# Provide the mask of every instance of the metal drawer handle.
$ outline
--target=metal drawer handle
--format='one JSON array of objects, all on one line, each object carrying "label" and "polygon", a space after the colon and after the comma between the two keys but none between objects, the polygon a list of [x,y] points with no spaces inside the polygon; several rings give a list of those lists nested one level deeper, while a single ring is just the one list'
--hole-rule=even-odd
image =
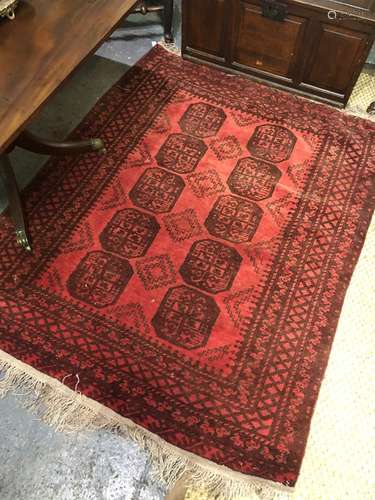
[{"label": "metal drawer handle", "polygon": [[261,0],[262,15],[267,18],[278,21],[284,21],[287,14],[286,9],[286,5],[283,4],[274,0]]}]

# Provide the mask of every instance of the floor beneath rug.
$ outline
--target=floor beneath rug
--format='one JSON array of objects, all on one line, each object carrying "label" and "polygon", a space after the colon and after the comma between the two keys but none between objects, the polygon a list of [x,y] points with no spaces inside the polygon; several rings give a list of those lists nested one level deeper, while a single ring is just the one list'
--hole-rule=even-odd
[{"label": "floor beneath rug", "polygon": [[359,78],[354,88],[347,106],[348,111],[370,119],[375,120],[375,114],[371,115],[367,114],[367,109],[375,100],[375,65],[366,65]]}]

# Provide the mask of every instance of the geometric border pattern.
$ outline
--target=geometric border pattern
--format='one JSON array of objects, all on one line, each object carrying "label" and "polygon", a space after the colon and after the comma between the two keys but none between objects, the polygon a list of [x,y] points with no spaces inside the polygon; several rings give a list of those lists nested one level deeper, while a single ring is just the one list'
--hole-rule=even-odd
[{"label": "geometric border pattern", "polygon": [[[242,330],[242,344],[231,365],[231,374],[225,376],[202,365],[186,371],[186,359],[167,349],[158,351],[141,336],[135,341],[135,331],[127,332],[115,322],[105,322],[100,316],[77,305],[71,305],[34,285],[49,260],[56,256],[60,244],[69,237],[90,209],[94,189],[100,191],[109,185],[120,165],[89,155],[71,163],[65,158],[53,159],[54,169],[48,168],[28,190],[26,201],[31,231],[34,236],[34,253],[25,258],[16,245],[8,225],[0,227],[0,311],[1,347],[35,368],[61,380],[68,370],[74,374],[78,367],[73,360],[77,347],[90,357],[97,341],[109,334],[122,354],[114,359],[104,343],[96,366],[89,366],[85,373],[86,393],[101,394],[101,402],[124,416],[129,415],[138,424],[150,429],[147,417],[158,407],[158,433],[166,435],[171,443],[242,472],[289,484],[295,484],[303,456],[311,417],[336,327],[339,311],[370,220],[374,199],[368,173],[374,170],[375,131],[372,125],[303,100],[283,94],[282,101],[277,91],[197,66],[192,66],[157,48],[137,66],[129,71],[121,82],[105,96],[84,121],[77,135],[102,135],[114,157],[123,157],[138,144],[146,129],[176,92],[193,92],[197,100],[207,99],[216,106],[226,106],[233,112],[252,114],[258,121],[290,126],[300,135],[314,136],[313,168],[308,170],[303,187],[303,195],[282,224],[286,237],[278,246],[277,258],[271,254],[272,275],[256,292],[256,308],[251,319]],[[125,386],[123,370],[130,367],[135,380],[159,380],[157,385],[148,384],[147,398],[134,396],[133,387]],[[82,338],[82,325],[95,321],[95,335]],[[64,364],[51,363],[51,354],[62,345]],[[307,354],[299,359],[299,370],[290,370],[291,360],[302,352]],[[48,298],[52,313],[45,317],[41,313]],[[121,398],[113,398],[113,386],[121,391]],[[189,409],[189,416],[179,413],[182,404]],[[142,363],[136,350],[135,345],[142,345]],[[163,363],[168,367],[168,373],[155,369]],[[220,433],[211,434],[213,420]],[[28,350],[30,338],[34,340],[32,355]],[[71,343],[66,342],[67,327],[71,333]],[[280,309],[287,312],[279,323]],[[110,120],[111,127],[101,128]],[[317,302],[315,290],[321,291]],[[280,404],[287,397],[288,405]],[[178,414],[179,421],[170,417]],[[199,437],[196,431],[198,417]]]}]

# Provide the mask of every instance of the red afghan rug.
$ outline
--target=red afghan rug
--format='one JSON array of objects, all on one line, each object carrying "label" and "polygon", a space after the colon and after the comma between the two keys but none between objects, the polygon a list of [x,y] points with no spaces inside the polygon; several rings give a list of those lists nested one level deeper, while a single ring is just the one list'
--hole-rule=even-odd
[{"label": "red afghan rug", "polygon": [[221,476],[253,484],[254,476],[292,487],[297,480],[314,409],[347,286],[364,241],[374,202],[373,183],[375,143],[375,124],[347,116],[332,109],[205,67],[191,64],[157,46],[100,100],[76,132],[79,137],[98,136],[104,139],[109,153],[52,159],[25,194],[34,251],[30,255],[17,248],[11,224],[3,218],[0,234],[0,348],[7,354],[74,389],[76,380],[66,374],[79,374],[80,392],[125,417],[146,430],[145,440],[163,448],[176,462],[183,457],[202,470],[217,470]]}]

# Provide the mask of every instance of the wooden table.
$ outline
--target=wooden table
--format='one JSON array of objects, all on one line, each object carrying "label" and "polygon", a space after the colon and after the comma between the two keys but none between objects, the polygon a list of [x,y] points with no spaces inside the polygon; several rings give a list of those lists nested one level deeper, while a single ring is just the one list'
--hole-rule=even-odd
[{"label": "wooden table", "polygon": [[39,109],[76,67],[102,43],[116,27],[120,20],[134,8],[139,0],[20,0],[20,5],[16,12],[16,18],[13,22],[6,19],[0,20],[0,169],[4,178],[9,200],[10,211],[16,227],[17,242],[27,249],[30,249],[21,202],[16,181],[7,154],[16,145],[44,154],[59,154],[69,152],[82,152],[101,149],[103,145],[99,139],[91,139],[77,143],[55,143],[40,139],[26,132],[25,127]]}]

